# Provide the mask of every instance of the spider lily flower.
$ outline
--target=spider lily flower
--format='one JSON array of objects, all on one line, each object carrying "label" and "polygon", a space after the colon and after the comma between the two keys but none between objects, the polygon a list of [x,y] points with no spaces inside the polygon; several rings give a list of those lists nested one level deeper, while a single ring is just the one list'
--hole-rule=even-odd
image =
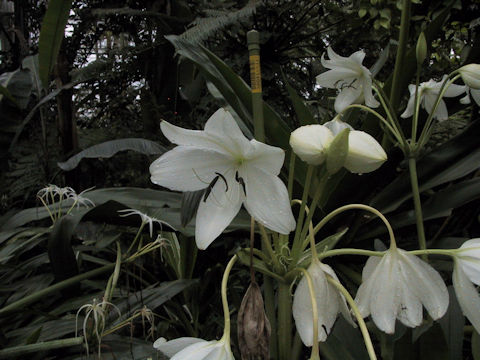
[{"label": "spider lily flower", "polygon": [[421,324],[423,317],[422,304],[426,308],[431,317],[435,320],[441,318],[445,313],[448,307],[449,299],[447,288],[438,272],[425,262],[403,250],[391,247],[382,257],[370,257],[367,261],[362,274],[363,282],[359,288],[355,300],[363,317],[370,315],[378,328],[388,334],[393,334],[395,330],[395,319],[399,320],[408,327],[415,327]]},{"label": "spider lily flower", "polygon": [[[441,81],[439,82],[432,80],[420,84],[418,90],[420,105],[426,110],[428,114],[431,114],[437,98],[440,92],[441,87],[447,76],[445,74]],[[410,97],[406,109],[401,115],[402,118],[407,118],[413,115],[414,111],[416,86],[411,83],[408,87],[410,93]],[[448,120],[448,112],[445,101],[441,99],[433,116],[440,121]],[[451,84],[445,92],[443,96],[446,97],[454,97],[458,96],[466,91],[466,86]]]},{"label": "spider lily flower", "polygon": [[264,144],[253,139],[249,141],[243,134],[231,114],[220,108],[208,120],[203,131],[182,129],[165,121],[161,122],[162,133],[173,143],[179,145],[153,162],[150,167],[151,181],[156,184],[176,191],[195,191],[205,189],[204,195],[200,202],[196,216],[195,237],[198,248],[205,249],[218,237],[234,218],[243,204],[252,217],[268,228],[282,234],[287,234],[295,228],[295,221],[291,210],[286,187],[278,176],[284,162],[284,153],[282,149]]},{"label": "spider lily flower", "polygon": [[333,140],[340,132],[346,128],[351,129],[349,133],[349,142],[348,153],[343,166],[349,171],[353,173],[366,173],[371,172],[379,168],[387,160],[387,155],[379,143],[370,135],[362,131],[353,130],[351,126],[339,120],[335,119],[322,125],[307,125],[299,128],[292,132],[290,139],[290,144],[294,152],[298,156],[304,161],[312,165],[321,165],[326,159],[329,147]]},{"label": "spider lily flower", "polygon": [[55,202],[55,197],[57,196],[61,199],[70,197],[73,195],[77,195],[74,189],[70,187],[64,187],[62,188],[58,186],[53,184],[49,184],[49,185],[44,188],[43,188],[37,192],[37,197],[41,198],[42,199],[49,205],[50,201]]},{"label": "spider lily flower", "polygon": [[223,338],[217,341],[207,341],[199,338],[184,337],[168,341],[162,337],[156,340],[153,346],[167,356],[172,360],[234,360],[229,341],[227,341]]},{"label": "spider lily flower", "polygon": [[317,76],[316,81],[319,86],[330,88],[339,89],[340,91],[335,101],[334,107],[336,112],[340,112],[353,103],[364,103],[370,107],[378,107],[379,103],[374,97],[372,93],[372,75],[370,71],[362,65],[365,55],[363,50],[358,51],[348,57],[343,57],[337,54],[328,46],[327,51],[330,60],[326,60],[322,54],[321,63],[326,68],[331,69]]},{"label": "spider lily flower", "polygon": [[124,213],[124,214],[118,216],[124,217],[133,215],[137,215],[141,217],[142,225],[144,225],[148,224],[149,226],[149,232],[151,239],[153,236],[153,225],[154,223],[158,223],[161,228],[162,224],[164,224],[174,229],[171,225],[166,222],[147,215],[137,210],[133,209],[125,209],[121,210],[118,210],[119,213]]},{"label": "spider lily flower", "polygon": [[470,321],[477,331],[480,331],[480,298],[477,290],[474,285],[480,285],[480,237],[466,241],[457,251],[455,258],[455,264],[452,276],[452,281],[459,304],[464,314]]},{"label": "spider lily flower", "polygon": [[85,190],[78,194],[74,191],[73,190],[69,193],[68,194],[68,198],[72,199],[73,203],[72,207],[76,205],[77,209],[80,206],[91,207],[95,207],[95,205],[93,201],[83,196],[85,193],[93,189],[93,187]]},{"label": "spider lily flower", "polygon": [[480,88],[480,64],[467,64],[469,65],[462,66],[458,71],[460,74],[465,84],[470,88],[479,90]]},{"label": "spider lily flower", "polygon": [[[331,267],[320,262],[312,262],[307,271],[312,279],[318,312],[318,341],[325,341],[333,326],[339,312],[342,312],[345,318],[354,325],[348,310],[345,299],[332,284],[327,281],[327,275],[338,281],[339,281],[335,273]],[[300,281],[296,289],[294,296],[292,310],[297,330],[302,341],[307,346],[313,346],[313,314],[309,288],[306,278],[304,276]]]}]

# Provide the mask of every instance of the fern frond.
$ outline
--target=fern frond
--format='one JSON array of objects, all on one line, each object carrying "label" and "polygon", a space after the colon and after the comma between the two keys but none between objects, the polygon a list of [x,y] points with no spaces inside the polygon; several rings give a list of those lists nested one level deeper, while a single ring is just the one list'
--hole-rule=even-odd
[{"label": "fern frond", "polygon": [[252,15],[255,11],[257,7],[261,4],[262,0],[249,0],[249,2],[242,8],[236,11],[205,10],[204,13],[209,16],[205,18],[198,18],[192,23],[194,26],[190,28],[180,35],[180,37],[193,43],[199,43],[208,38],[211,34],[224,28],[229,25]]}]

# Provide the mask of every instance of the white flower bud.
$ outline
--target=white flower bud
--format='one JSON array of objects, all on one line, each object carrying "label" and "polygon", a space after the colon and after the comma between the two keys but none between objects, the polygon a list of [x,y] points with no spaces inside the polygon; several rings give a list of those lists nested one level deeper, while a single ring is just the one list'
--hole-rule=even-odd
[{"label": "white flower bud", "polygon": [[386,161],[387,157],[386,153],[379,143],[370,135],[362,131],[352,130],[349,134],[349,148],[347,157],[343,166],[352,173],[366,173],[371,172],[377,169]]},{"label": "white flower bud", "polygon": [[480,89],[480,64],[469,64],[464,66],[459,69],[458,70],[465,84],[472,89]]},{"label": "white flower bud", "polygon": [[299,128],[292,132],[289,143],[296,155],[306,162],[312,165],[319,165],[325,161],[326,157],[326,152],[334,137],[331,131],[326,127],[322,125],[307,125]]}]

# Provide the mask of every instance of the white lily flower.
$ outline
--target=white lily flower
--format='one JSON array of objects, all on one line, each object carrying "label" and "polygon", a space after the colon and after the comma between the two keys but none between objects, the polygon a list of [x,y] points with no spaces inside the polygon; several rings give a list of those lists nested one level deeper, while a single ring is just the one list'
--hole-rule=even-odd
[{"label": "white lily flower", "polygon": [[452,281],[459,304],[464,314],[470,321],[477,331],[480,331],[480,298],[477,289],[473,284],[480,285],[480,237],[466,241],[458,250],[455,257],[455,264],[452,276]]},{"label": "white lily flower", "polygon": [[364,103],[370,107],[378,107],[379,103],[374,97],[372,93],[372,74],[366,67],[362,65],[365,55],[363,50],[358,51],[348,57],[343,57],[336,54],[329,46],[327,50],[330,60],[326,60],[322,54],[321,63],[325,68],[332,69],[321,74],[316,77],[317,84],[323,87],[330,88],[339,89],[340,91],[335,101],[335,110],[338,114],[348,106],[354,103]]},{"label": "white lily flower", "polygon": [[43,188],[37,192],[37,196],[42,199],[48,204],[50,201],[55,202],[55,196],[59,196],[62,200],[65,196],[67,198],[77,194],[76,193],[74,189],[70,187],[64,187],[62,188],[58,186],[53,184],[49,184],[49,185],[44,188]]},{"label": "white lily flower", "polygon": [[296,227],[291,209],[285,184],[278,177],[284,161],[284,153],[282,149],[264,144],[253,139],[249,141],[243,134],[231,114],[220,108],[208,120],[203,131],[182,129],[165,121],[161,122],[162,133],[173,143],[179,145],[153,162],[150,167],[151,181],[156,184],[176,191],[193,191],[206,189],[205,194],[199,205],[196,218],[195,238],[198,248],[205,249],[218,237],[234,218],[243,204],[249,213],[260,223],[272,230],[286,235]]},{"label": "white lily flower", "polygon": [[[428,114],[431,114],[443,83],[447,76],[445,74],[441,81],[439,82],[432,80],[420,84],[418,89],[420,105],[426,110]],[[402,118],[407,118],[413,115],[415,103],[415,90],[416,86],[411,83],[408,87],[410,93],[410,97],[406,109],[401,115]],[[448,120],[448,113],[445,101],[441,99],[433,116],[440,121]],[[443,96],[446,97],[455,97],[465,92],[466,88],[465,86],[451,84],[445,92]]]},{"label": "white lily flower", "polygon": [[370,135],[362,131],[355,130],[348,124],[336,118],[322,125],[308,125],[298,128],[291,133],[290,144],[296,155],[309,164],[314,165],[320,165],[326,160],[328,149],[334,138],[344,129],[350,128],[348,153],[343,166],[352,173],[366,173],[371,172],[379,168],[387,159],[387,155],[379,143]]},{"label": "white lily flower", "polygon": [[479,90],[480,88],[480,64],[467,64],[469,65],[462,66],[458,71],[460,74],[465,84],[470,88]]},{"label": "white lily flower", "polygon": [[363,270],[362,277],[363,282],[359,288],[355,300],[363,317],[370,315],[378,328],[386,333],[391,334],[395,333],[395,320],[399,319],[403,324],[409,327],[415,327],[420,325],[423,319],[422,303],[434,320],[441,318],[447,310],[449,301],[448,291],[439,273],[432,267],[417,257],[403,250],[391,247],[382,257],[370,257]]},{"label": "white lily flower", "polygon": [[[345,318],[354,325],[347,307],[345,299],[332,284],[327,281],[327,275],[331,276],[334,280],[339,281],[335,273],[331,267],[320,262],[313,262],[307,270],[312,280],[318,311],[318,341],[325,341],[333,326],[339,312],[342,312]],[[292,310],[297,330],[302,341],[307,346],[313,346],[313,314],[309,288],[306,278],[304,276],[300,281],[296,289],[294,296]]]},{"label": "white lily flower", "polygon": [[208,341],[198,338],[184,337],[168,341],[163,338],[156,340],[153,346],[171,359],[169,360],[235,360],[231,350],[229,342],[224,340],[223,338],[217,341]]},{"label": "white lily flower", "polygon": [[331,130],[325,126],[321,125],[307,125],[298,128],[292,132],[289,141],[290,145],[297,156],[304,161],[312,165],[319,165],[325,161],[328,148],[334,138],[334,136]]},{"label": "white lily flower", "polygon": [[151,217],[135,209],[125,209],[121,210],[118,210],[119,213],[125,213],[121,215],[118,216],[123,217],[134,215],[137,215],[141,217],[142,225],[146,225],[147,223],[149,226],[149,230],[150,236],[152,239],[153,233],[153,225],[155,222],[159,224],[161,229],[163,223],[164,224],[174,229],[175,228],[166,222],[158,219],[154,217]]},{"label": "white lily flower", "polygon": [[95,207],[95,205],[93,201],[83,196],[85,193],[93,189],[95,187],[91,187],[83,191],[79,194],[76,194],[76,193],[72,188],[72,192],[68,193],[68,198],[72,199],[73,200],[73,204],[72,206],[76,205],[77,209],[80,206],[91,207]]}]

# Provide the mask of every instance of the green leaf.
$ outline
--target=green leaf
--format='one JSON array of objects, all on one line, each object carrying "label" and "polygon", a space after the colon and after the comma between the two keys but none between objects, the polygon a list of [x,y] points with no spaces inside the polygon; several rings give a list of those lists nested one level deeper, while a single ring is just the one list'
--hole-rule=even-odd
[{"label": "green leaf", "polygon": [[350,129],[346,128],[336,135],[334,139],[328,148],[326,162],[328,174],[332,175],[338,172],[343,166],[345,162],[346,158],[348,154],[349,142],[349,135]]},{"label": "green leaf", "polygon": [[6,72],[0,75],[0,101],[2,101],[3,97],[7,97],[10,100],[17,106],[21,109],[25,109],[27,106],[29,101],[32,88],[32,78],[28,69],[18,69],[12,72]]},{"label": "green leaf", "polygon": [[472,353],[474,360],[480,360],[480,336],[479,334],[475,329],[472,333],[471,341],[471,345]]},{"label": "green leaf", "polygon": [[284,80],[290,99],[292,102],[298,121],[301,126],[312,124],[316,124],[317,123],[314,118],[312,114],[302,99],[288,82],[285,76],[283,76]]},{"label": "green leaf", "polygon": [[65,27],[67,23],[72,3],[72,0],[49,0],[48,7],[42,23],[39,41],[39,68],[40,78],[45,88],[48,88],[49,82],[49,75],[57,59],[61,44],[64,37]]},{"label": "green leaf", "polygon": [[464,336],[463,330],[465,323],[465,318],[459,304],[453,287],[449,285],[448,289],[449,293],[449,305],[446,314],[440,319],[438,321],[441,327],[447,343],[449,351],[449,360],[461,360],[463,356],[462,352]]},{"label": "green leaf", "polygon": [[70,171],[77,167],[80,161],[84,158],[109,158],[121,151],[132,150],[147,155],[156,155],[164,153],[166,149],[155,142],[150,140],[139,138],[128,138],[124,139],[118,139],[109,141],[95,145],[84,150],[73,156],[64,162],[58,162],[57,164],[63,171]]},{"label": "green leaf", "polygon": [[[472,124],[460,134],[423,157],[417,163],[417,172],[420,191],[424,191],[445,183],[456,180],[478,169],[478,165],[480,162],[480,149],[478,146],[478,135],[480,132],[480,121],[477,121]],[[372,199],[370,205],[378,209],[384,214],[396,210],[400,205],[411,197],[411,190],[410,177],[407,170],[394,180]]]}]

